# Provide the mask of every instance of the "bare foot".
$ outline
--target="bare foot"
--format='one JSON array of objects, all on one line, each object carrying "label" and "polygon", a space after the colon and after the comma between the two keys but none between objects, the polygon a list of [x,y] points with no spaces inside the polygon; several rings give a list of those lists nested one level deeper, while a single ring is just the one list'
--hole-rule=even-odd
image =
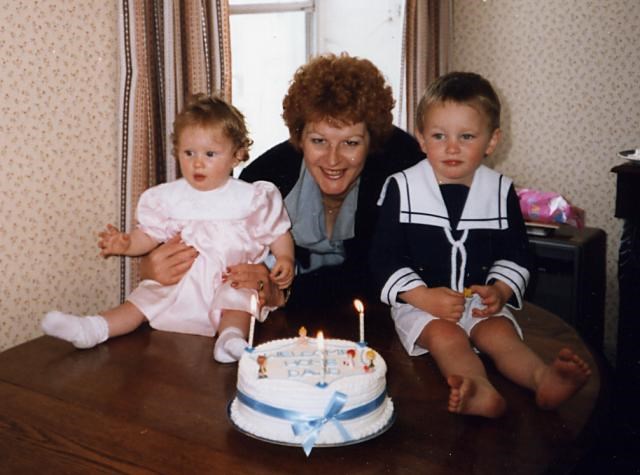
[{"label": "bare foot", "polygon": [[542,373],[539,378],[536,393],[536,402],[540,408],[547,409],[555,409],[562,403],[572,397],[587,381],[591,373],[589,366],[571,350],[564,348],[558,354],[556,358]]},{"label": "bare foot", "polygon": [[447,378],[447,382],[450,387],[450,392],[448,404],[448,410],[454,413],[483,416],[490,418],[496,418],[502,415],[506,408],[506,404],[503,398],[488,381],[475,381],[467,377],[456,375],[452,375]]}]

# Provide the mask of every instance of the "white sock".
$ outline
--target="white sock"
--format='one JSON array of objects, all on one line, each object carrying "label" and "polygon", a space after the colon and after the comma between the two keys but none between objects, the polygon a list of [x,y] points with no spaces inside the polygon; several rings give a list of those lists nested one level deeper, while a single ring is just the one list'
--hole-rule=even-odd
[{"label": "white sock", "polygon": [[109,336],[109,331],[108,324],[105,318],[99,315],[95,316],[80,317],[56,311],[51,311],[46,314],[42,321],[41,326],[45,334],[52,336],[71,342],[76,348],[83,349],[90,348],[107,340]]},{"label": "white sock", "polygon": [[236,327],[226,327],[219,335],[214,347],[214,359],[221,363],[231,363],[239,360],[248,344],[248,343],[244,338],[242,331]]}]

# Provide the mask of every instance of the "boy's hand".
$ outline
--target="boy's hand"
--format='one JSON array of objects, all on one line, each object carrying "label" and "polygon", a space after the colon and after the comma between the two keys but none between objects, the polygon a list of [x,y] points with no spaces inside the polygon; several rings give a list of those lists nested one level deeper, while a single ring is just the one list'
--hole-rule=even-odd
[{"label": "boy's hand", "polygon": [[428,288],[424,287],[420,287],[408,292],[419,291],[415,296],[417,300],[410,302],[402,296],[409,303],[420,309],[430,313],[436,317],[453,322],[458,322],[462,316],[465,305],[465,300],[463,294],[446,287]]},{"label": "boy's hand", "polygon": [[108,224],[105,230],[99,233],[99,237],[98,246],[101,248],[100,255],[105,258],[114,255],[123,255],[128,249],[131,243],[130,236],[126,233],[121,232],[111,224]]},{"label": "boy's hand", "polygon": [[472,312],[472,317],[483,318],[494,315],[499,312],[510,298],[512,291],[507,285],[500,281],[496,281],[493,285],[475,285],[470,287],[471,291],[479,295],[482,299],[482,303],[485,307],[484,309],[474,308]]}]

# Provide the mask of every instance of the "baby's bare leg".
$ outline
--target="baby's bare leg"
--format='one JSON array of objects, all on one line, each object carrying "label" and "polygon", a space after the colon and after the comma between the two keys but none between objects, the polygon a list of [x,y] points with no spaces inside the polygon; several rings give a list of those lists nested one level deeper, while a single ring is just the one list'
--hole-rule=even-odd
[{"label": "baby's bare leg", "polygon": [[472,333],[472,339],[478,348],[489,355],[493,360],[501,373],[516,383],[532,390],[536,393],[536,401],[539,406],[546,409],[551,409],[555,408],[575,394],[586,382],[591,372],[587,364],[568,349],[561,350],[552,364],[548,365],[520,339],[513,325],[508,319],[501,317],[490,317],[473,328]]},{"label": "baby's bare leg", "polygon": [[504,400],[489,381],[486,372],[482,363],[471,347],[466,333],[454,323],[444,320],[436,320],[429,323],[424,329],[418,340],[418,344],[428,349],[431,353],[450,387],[448,406],[450,412],[488,417],[499,417],[505,411],[506,405]]},{"label": "baby's bare leg", "polygon": [[106,311],[101,314],[105,319],[109,326],[109,337],[119,336],[130,333],[140,326],[146,319],[143,313],[134,305],[128,301],[126,301],[117,307]]}]

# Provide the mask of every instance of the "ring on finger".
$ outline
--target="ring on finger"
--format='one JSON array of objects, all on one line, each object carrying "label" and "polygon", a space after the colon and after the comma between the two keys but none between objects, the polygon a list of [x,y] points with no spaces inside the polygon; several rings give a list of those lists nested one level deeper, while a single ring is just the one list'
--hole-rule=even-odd
[{"label": "ring on finger", "polygon": [[264,287],[264,283],[263,280],[258,280],[258,292],[259,292],[263,291]]}]

